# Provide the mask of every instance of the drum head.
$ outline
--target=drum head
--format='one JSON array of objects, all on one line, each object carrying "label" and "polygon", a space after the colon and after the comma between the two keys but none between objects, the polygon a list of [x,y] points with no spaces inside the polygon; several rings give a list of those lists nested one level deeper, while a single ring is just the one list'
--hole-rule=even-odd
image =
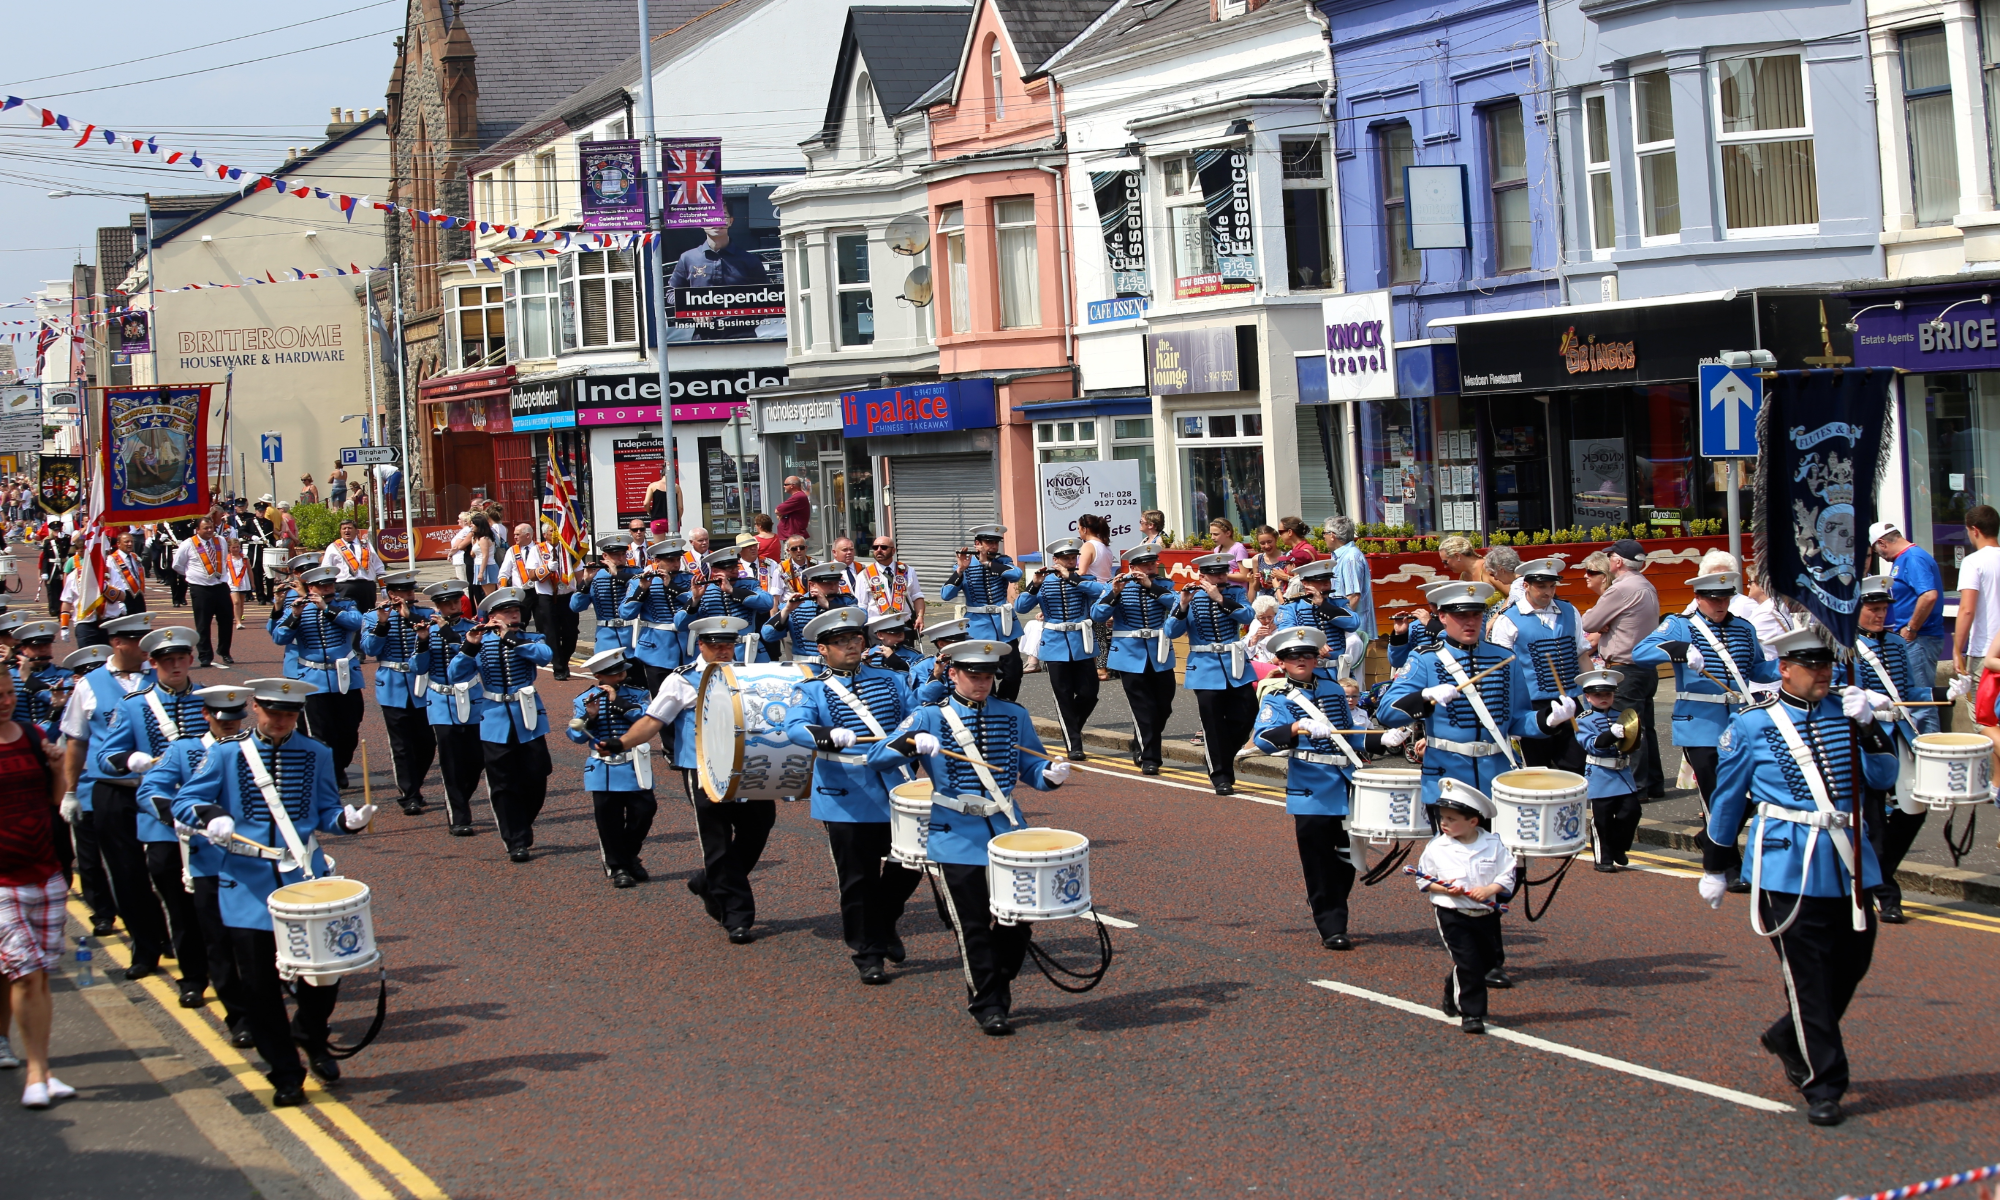
[{"label": "drum head", "polygon": [[270,899],[282,904],[303,905],[316,905],[344,901],[360,896],[368,890],[366,885],[359,881],[345,878],[325,878],[291,884],[278,888],[271,894]]},{"label": "drum head", "polygon": [[934,794],[933,781],[928,778],[921,778],[900,784],[890,789],[891,796],[911,801],[921,801],[928,802]]},{"label": "drum head", "polygon": [[1083,835],[1069,831],[1050,829],[1031,829],[1010,832],[998,835],[991,839],[992,844],[1003,850],[1027,853],[1059,851],[1073,849],[1086,844],[1087,840]]},{"label": "drum head", "polygon": [[732,666],[716,662],[705,669],[698,689],[696,733],[696,743],[700,783],[713,801],[724,802],[733,798],[742,763],[742,712]]},{"label": "drum head", "polygon": [[1990,740],[1983,735],[1958,733],[1921,734],[1916,740],[1916,746],[1947,750],[1962,750],[1987,747],[1991,745]]},{"label": "drum head", "polygon": [[1530,768],[1501,773],[1494,781],[1496,786],[1504,786],[1523,792],[1562,791],[1585,785],[1586,781],[1582,776],[1566,771],[1538,768]]}]

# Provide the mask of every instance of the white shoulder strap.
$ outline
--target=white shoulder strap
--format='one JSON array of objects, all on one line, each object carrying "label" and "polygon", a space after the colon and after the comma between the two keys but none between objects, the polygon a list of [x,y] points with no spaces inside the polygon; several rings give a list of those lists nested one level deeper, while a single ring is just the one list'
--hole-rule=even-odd
[{"label": "white shoulder strap", "polygon": [[1881,681],[1892,702],[1900,708],[1903,703],[1893,678],[1882,661],[1866,642],[1857,637],[1853,647],[1868,663]]},{"label": "white shoulder strap", "polygon": [[239,744],[239,751],[265,802],[267,808],[289,851],[308,881],[315,878],[310,853],[301,839],[277,791],[272,777],[255,748],[255,735]]},{"label": "white shoulder strap", "polygon": [[975,738],[960,716],[955,712],[948,698],[940,707],[941,713],[990,798],[1002,808],[1012,822],[1018,819],[1011,799],[1002,792],[984,759]]},{"label": "white shoulder strap", "polygon": [[158,698],[157,688],[145,692],[145,699],[168,742],[178,741],[181,735],[177,723],[170,718]]},{"label": "white shoulder strap", "polygon": [[[1308,719],[1331,725],[1331,723],[1307,693],[1295,686],[1284,694],[1303,711]],[[1331,739],[1356,769],[1363,769],[1366,765],[1343,735],[1336,735]]]},{"label": "white shoulder strap", "polygon": [[1734,660],[1724,645],[1707,623],[1706,619],[1698,614],[1689,618],[1689,622],[1704,638],[1726,668],[1740,695],[1746,698],[1750,695],[1749,686]]},{"label": "white shoulder strap", "polygon": [[[1827,792],[1825,780],[1787,711],[1781,698],[1768,706],[1772,721],[1804,776],[1816,809],[1825,815],[1837,812]],[[1759,829],[1753,831],[1753,855],[1751,919],[1753,931],[1760,936],[1774,936],[1788,928],[1798,915],[1798,906],[1784,923],[1769,931],[1760,928],[1760,908],[1755,893],[1761,892],[1761,864],[1763,844],[1763,824],[1770,819],[1759,809]],[[1856,860],[1855,845],[1835,831],[1828,839],[1843,867],[1855,878],[1859,877],[1860,864]],[[1801,866],[1801,896],[1805,872],[1810,870],[1816,841],[1821,831],[1818,826],[1810,826]],[[1855,929],[1865,928],[1865,915],[1857,905],[1854,911]],[[1862,769],[1859,746],[1849,769],[1859,773]],[[1859,804],[1850,816],[1851,821],[1860,822]],[[1853,890],[1850,886],[1849,897],[1853,903]]]},{"label": "white shoulder strap", "polygon": [[1462,667],[1452,655],[1448,646],[1440,645],[1436,652],[1436,656],[1473,708],[1481,723],[1499,746],[1511,767],[1518,768],[1520,764],[1515,757],[1510,739],[1500,731],[1483,698]]}]

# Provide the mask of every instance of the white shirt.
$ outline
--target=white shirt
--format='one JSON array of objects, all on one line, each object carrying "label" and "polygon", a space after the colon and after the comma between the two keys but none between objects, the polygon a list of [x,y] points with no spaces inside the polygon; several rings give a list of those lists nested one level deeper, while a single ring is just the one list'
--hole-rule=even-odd
[{"label": "white shirt", "polygon": [[188,585],[195,586],[227,585],[227,541],[219,536],[211,536],[205,544],[208,551],[208,556],[215,569],[211,571],[206,568],[198,544],[202,540],[197,536],[184,541],[175,551],[174,570],[185,577]]},{"label": "white shirt", "polygon": [[1758,602],[1740,594],[1731,598],[1729,612],[1750,622],[1757,633],[1766,660],[1775,660],[1777,655],[1773,642],[1777,637],[1797,627],[1797,620],[1781,608],[1775,598],[1767,596],[1766,601]]},{"label": "white shirt", "polygon": [[[83,684],[84,673],[77,674],[75,686],[65,707],[60,726],[61,732],[75,741],[88,741],[88,720],[97,705],[97,694],[94,688]],[[126,694],[134,693],[146,679],[144,667],[131,672],[109,671],[113,679]]]},{"label": "white shirt", "polygon": [[[555,571],[560,568],[559,555],[552,543],[535,543],[526,548],[524,567],[527,574],[531,576],[544,569]],[[545,595],[566,595],[575,592],[574,582],[563,583],[554,578],[534,579],[533,588],[537,593]],[[571,563],[573,576],[575,565]]]},{"label": "white shirt", "polygon": [[[1493,622],[1486,639],[1511,651],[1519,635],[1518,625],[1507,618],[1507,610],[1503,608]],[[1522,614],[1535,616],[1549,629],[1555,629],[1559,621],[1559,614],[1553,601],[1546,607],[1538,609],[1532,607],[1524,595],[1510,606]],[[1590,647],[1579,620],[1576,633],[1576,646],[1579,662],[1589,659]]]},{"label": "white shirt", "polygon": [[[60,602],[70,604],[74,613],[75,606],[81,603],[80,580],[79,572],[71,571],[66,575],[64,584],[60,597]],[[105,601],[97,617],[81,622],[91,624],[125,615],[126,607],[122,601]]]},{"label": "white shirt", "polygon": [[[1505,889],[1513,888],[1516,866],[1513,855],[1492,831],[1480,830],[1470,843],[1463,843],[1448,835],[1440,834],[1426,844],[1417,869],[1425,874],[1468,889],[1498,883]],[[1486,906],[1470,898],[1433,890],[1426,893],[1428,899],[1437,907],[1480,913],[1492,911]]]},{"label": "white shirt", "polygon": [[686,710],[696,704],[698,697],[693,687],[677,672],[671,672],[664,679],[659,690],[647,707],[645,714],[671,726]]},{"label": "white shirt", "polygon": [[502,559],[498,580],[500,586],[527,589],[532,585],[525,572],[527,548],[517,545],[510,545]]},{"label": "white shirt", "polygon": [[[355,578],[371,580],[377,579],[386,573],[380,554],[369,544],[364,534],[351,543],[342,538],[330,544],[322,555],[321,566],[335,570],[337,581],[344,582]],[[350,553],[355,561],[350,563]]]},{"label": "white shirt", "polygon": [[914,603],[924,598],[915,568],[898,560],[885,569],[871,559],[867,564],[858,563],[850,572],[850,580],[854,593],[863,605],[871,620],[896,610],[891,603],[896,579],[900,574],[910,612],[914,613]]},{"label": "white shirt", "polygon": [[[1959,567],[1958,586],[1961,591],[1977,589],[1977,604],[1971,620],[1970,634],[1965,648],[1968,659],[1977,660],[1985,655],[2000,624],[2000,547],[1986,547],[1974,551],[1965,558]],[[1961,611],[1959,619],[1964,620],[1966,615]]]}]

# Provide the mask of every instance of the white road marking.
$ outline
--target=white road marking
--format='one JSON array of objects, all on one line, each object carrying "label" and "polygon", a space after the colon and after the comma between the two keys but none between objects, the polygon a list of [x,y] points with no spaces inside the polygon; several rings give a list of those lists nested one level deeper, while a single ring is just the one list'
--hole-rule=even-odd
[{"label": "white road marking", "polygon": [[[1529,1047],[1713,1097],[1762,1111],[1777,1113],[1795,1112],[1791,1106],[1762,1097],[1550,1041],[1494,1025],[1488,1022],[1487,1036]],[[1311,980],[1313,986],[1364,999],[1412,1014],[1446,1023],[1455,1023],[1439,1010],[1407,1000],[1332,980]]]},{"label": "white road marking", "polygon": [[1111,928],[1128,929],[1135,929],[1139,927],[1134,923],[1110,916],[1099,911],[1093,910],[1085,912],[1079,915],[1085,919],[1095,921]]},{"label": "white road marking", "polygon": [[[1134,779],[1142,782],[1213,795],[1213,788],[1170,780],[1155,776],[1143,776],[1131,771],[1094,767],[1087,764],[1073,764],[1071,770],[1080,770],[1123,779]],[[1230,797],[1215,797],[1219,799],[1239,799],[1284,808],[1284,800],[1256,796],[1245,793],[1238,793]]]}]

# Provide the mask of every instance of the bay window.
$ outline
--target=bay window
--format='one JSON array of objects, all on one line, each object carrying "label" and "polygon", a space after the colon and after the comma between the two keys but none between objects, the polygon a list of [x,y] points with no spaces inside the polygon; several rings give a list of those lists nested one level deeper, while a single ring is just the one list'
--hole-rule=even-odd
[{"label": "bay window", "polygon": [[557,268],[551,266],[516,270],[504,276],[507,305],[508,356],[513,361],[549,358],[556,354]]},{"label": "bay window", "polygon": [[1329,195],[1323,139],[1281,142],[1282,186],[1288,277],[1292,290],[1324,289],[1333,286],[1332,250],[1329,227]]},{"label": "bay window", "polygon": [[1588,217],[1593,251],[1608,251],[1615,247],[1615,216],[1611,172],[1611,155],[1606,95],[1599,93],[1585,97],[1584,104]]},{"label": "bay window", "polygon": [[1405,122],[1380,127],[1376,130],[1377,146],[1380,160],[1383,224],[1386,234],[1386,259],[1389,284],[1413,283],[1420,279],[1422,272],[1421,252],[1411,247],[1404,168],[1417,164],[1411,127]]},{"label": "bay window", "polygon": [[1213,237],[1206,219],[1206,210],[1192,157],[1176,157],[1162,161],[1162,193],[1167,209],[1173,256],[1173,272],[1176,279],[1216,273],[1217,267]]},{"label": "bay window", "polygon": [[997,200],[994,207],[997,242],[1001,329],[1036,327],[1042,323],[1039,308],[1039,282],[1035,201],[1031,198]]},{"label": "bay window", "polygon": [[1955,126],[1946,36],[1941,26],[1903,34],[1899,40],[1915,218],[1920,226],[1949,224],[1958,208],[1959,187]]},{"label": "bay window", "polygon": [[969,315],[970,293],[966,257],[964,222],[962,206],[955,205],[940,211],[939,232],[944,243],[949,281],[950,333],[963,333],[970,329]]},{"label": "bay window", "polygon": [[1679,204],[1675,132],[1670,77],[1665,69],[1632,75],[1634,123],[1643,239],[1677,239],[1681,228]]},{"label": "bay window", "polygon": [[873,299],[870,277],[868,241],[866,233],[837,234],[834,241],[835,250],[839,335],[839,343],[843,348],[871,345],[874,337]]},{"label": "bay window", "polygon": [[453,335],[448,353],[451,366],[456,369],[469,369],[499,365],[505,362],[507,351],[505,304],[502,287],[498,285],[477,285],[450,288],[455,314],[448,327]]},{"label": "bay window", "polygon": [[1527,177],[1527,156],[1522,108],[1517,99],[1484,111],[1486,128],[1494,240],[1494,260],[1497,274],[1528,270],[1532,257],[1532,225]]},{"label": "bay window", "polygon": [[588,251],[561,256],[560,305],[562,349],[566,350],[591,349],[637,343],[639,337],[634,270],[635,254],[627,251]]}]

